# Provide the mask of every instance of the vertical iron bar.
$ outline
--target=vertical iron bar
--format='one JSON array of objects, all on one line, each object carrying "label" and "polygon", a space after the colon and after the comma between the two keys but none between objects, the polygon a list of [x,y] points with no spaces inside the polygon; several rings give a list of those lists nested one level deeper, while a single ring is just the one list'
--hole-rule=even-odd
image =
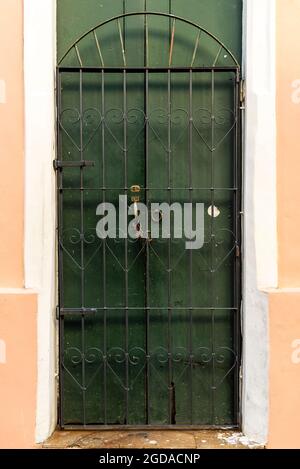
[{"label": "vertical iron bar", "polygon": [[[149,300],[149,269],[150,265],[149,252],[149,243],[147,238],[146,240],[146,255],[145,290],[146,323],[146,423],[149,424],[150,414],[150,391],[149,387],[150,373],[150,354],[149,350],[150,344],[150,321]],[[148,123],[149,93],[149,74],[147,69],[145,72],[145,142],[145,202],[147,209],[149,202],[149,193],[148,195],[149,182],[148,178],[149,174],[149,151],[148,147],[149,131]],[[147,236],[151,236],[149,233],[149,226]]]},{"label": "vertical iron bar", "polygon": [[215,67],[219,58],[220,55],[223,48],[221,45],[217,53],[217,54],[213,63],[213,67]]},{"label": "vertical iron bar", "polygon": [[117,21],[119,33],[120,42],[122,55],[123,59],[123,64],[125,68],[126,66],[126,60],[124,44],[123,34],[121,28],[120,20],[118,19]]},{"label": "vertical iron bar", "polygon": [[199,29],[196,40],[194,49],[191,63],[191,67],[193,67],[195,61],[198,48],[199,44],[200,38],[202,31]]},{"label": "vertical iron bar", "polygon": [[[126,394],[125,396],[126,418],[126,424],[129,424],[128,419],[129,379],[129,368],[128,345],[129,334],[128,313],[128,239],[126,235],[124,242],[125,242],[125,354],[126,358],[125,367]],[[123,120],[123,142],[124,164],[124,175],[125,191],[126,197],[128,194],[128,188],[127,159],[128,156],[127,151],[127,80],[126,69],[123,72]]]},{"label": "vertical iron bar", "polygon": [[[58,246],[58,264],[59,268],[58,277],[59,282],[58,287],[58,294],[59,308],[64,307],[63,268],[63,250],[61,244],[63,240],[63,191],[59,188],[63,188],[63,174],[61,169],[57,173],[57,178],[56,182],[57,186],[57,201],[58,211],[57,224]],[[64,423],[64,411],[63,407],[64,385],[64,371],[63,367],[64,355],[64,316],[59,316],[59,353],[60,361],[59,365],[60,373],[59,380],[60,396],[59,419],[60,426],[63,427]],[[57,134],[56,138],[57,144],[57,159],[62,161],[62,134],[60,130],[61,97],[61,75],[59,71],[57,71],[57,91]]]},{"label": "vertical iron bar", "polygon": [[[235,122],[234,133],[234,137],[233,160],[233,187],[237,188],[237,170],[236,165],[237,147],[237,143],[236,136],[237,138],[236,126]],[[232,228],[234,233],[236,248],[237,249],[237,228],[236,224],[237,212],[237,200],[236,196],[237,191],[234,191],[233,196],[233,226]],[[233,282],[233,306],[238,308],[237,301],[237,287],[236,283],[237,279],[236,270],[237,265],[236,258],[236,251],[234,255]],[[234,353],[236,353],[236,313],[233,319],[233,337],[234,343],[233,345]],[[234,119],[236,119],[236,98],[237,100],[236,92],[237,82],[237,78],[235,75],[234,88],[234,94],[233,98],[234,110]],[[236,416],[236,392],[234,392],[234,413]],[[234,391],[236,391],[236,367],[234,371]]]},{"label": "vertical iron bar", "polygon": [[[146,318],[146,377],[145,381],[146,385],[146,423],[150,424],[150,312],[148,308],[149,304],[149,270],[150,266],[149,251],[149,244],[146,239],[145,282],[145,296]],[[145,92],[144,96],[145,120],[145,203],[148,209],[148,191],[149,183],[148,179],[149,171],[148,150],[149,129],[148,125],[149,99],[149,78],[148,69],[145,72]],[[149,47],[148,24],[148,17],[146,13],[144,20],[144,67],[149,67]],[[144,11],[147,12],[147,0],[144,0]]]},{"label": "vertical iron bar", "polygon": [[100,44],[97,36],[95,30],[93,32],[96,45],[96,46],[100,60],[102,68],[103,66],[104,68],[104,62],[101,50]]},{"label": "vertical iron bar", "polygon": [[[85,304],[84,290],[85,280],[84,257],[84,193],[83,189],[84,185],[83,168],[81,165],[80,170],[80,229],[81,237],[80,235],[81,259],[81,307],[84,308]],[[81,330],[82,360],[82,388],[83,410],[83,418],[84,426],[86,423],[86,398],[85,391],[86,393],[85,385],[86,387],[85,378],[85,319],[84,314],[82,314],[81,323]],[[83,149],[83,73],[80,69],[80,158],[82,162],[84,160]]]},{"label": "vertical iron bar", "polygon": [[[189,314],[189,349],[190,371],[190,381],[189,385],[190,399],[190,424],[193,425],[193,333],[192,335],[193,327],[193,312],[192,308],[193,304],[193,277],[192,273],[193,269],[193,250],[189,250],[189,307],[190,305]],[[189,203],[192,204],[193,200],[193,180],[192,176],[193,158],[193,72],[194,71],[190,70],[189,77],[189,146],[189,155],[188,159],[189,177]]]},{"label": "vertical iron bar", "polygon": [[238,362],[237,391],[238,424],[242,425],[240,390],[241,378],[240,374],[242,341],[241,321],[242,309],[242,271],[243,267],[242,262],[243,262],[242,227],[241,219],[243,211],[242,200],[243,170],[243,156],[242,143],[243,121],[244,112],[240,108],[240,100],[239,102],[241,82],[240,69],[237,69],[237,73],[239,78],[239,85],[237,91],[237,139],[238,143],[237,156],[237,164],[238,198],[238,229],[240,249],[240,257],[238,260],[238,296],[237,325],[237,344]]},{"label": "vertical iron bar", "polygon": [[[172,334],[171,325],[172,321],[171,298],[171,233],[169,233],[168,244],[168,386],[169,392],[168,396],[169,412],[169,424],[172,424],[172,411],[173,387],[172,352]],[[168,81],[167,89],[168,99],[168,200],[169,204],[171,204],[171,72],[169,69],[167,73]]]},{"label": "vertical iron bar", "polygon": [[[214,112],[215,102],[215,80],[214,69],[211,72],[211,140],[211,212],[212,210],[211,219],[211,267],[211,280],[210,284],[211,296],[211,306],[214,307],[215,305],[215,301],[214,274],[215,276],[214,267],[214,245],[215,241],[214,226],[215,195],[214,190],[214,156],[215,120]],[[212,360],[212,400],[211,404],[212,416],[212,424],[215,424],[215,354],[215,311],[216,310],[212,309],[212,318],[211,316],[212,324],[211,340],[212,342],[211,346]]]},{"label": "vertical iron bar", "polygon": [[[169,56],[170,58],[171,46],[171,29],[172,31],[171,22],[171,17],[169,17]],[[172,13],[172,0],[169,0],[169,8],[168,6],[169,11],[169,15],[173,14]]]},{"label": "vertical iron bar", "polygon": [[[145,346],[146,350],[146,375],[145,379],[146,387],[146,394],[145,398],[146,404],[146,423],[150,424],[150,349],[150,321],[149,300],[149,270],[150,266],[149,249],[149,244],[146,238],[145,280],[145,304],[146,312],[145,310],[146,320],[146,342]],[[144,147],[145,159],[145,203],[148,209],[149,197],[148,191],[149,185],[149,146],[148,148],[149,138],[148,114],[149,112],[149,74],[148,70],[145,70],[144,87],[144,101],[145,123],[145,138],[144,142],[145,148]],[[148,55],[148,24],[147,15],[145,15],[144,24],[144,66],[147,67],[149,58]],[[144,0],[144,11],[147,11],[147,0]],[[147,236],[151,236],[149,233],[149,226],[147,226],[148,232]]]},{"label": "vertical iron bar", "polygon": [[[171,292],[171,238],[169,238],[168,245],[168,348],[169,386],[169,423],[171,424],[176,423],[172,421],[173,403],[173,397],[174,399],[173,390],[173,373],[172,350],[172,327],[171,325],[172,321],[171,298],[172,293]],[[171,179],[172,181],[171,174],[171,73],[168,69],[168,196],[169,206],[171,203]],[[172,54],[171,49],[171,38],[172,34],[171,29],[171,17],[169,20],[169,39],[170,43],[169,58]],[[169,14],[173,13],[172,12],[172,0],[169,0]]]},{"label": "vertical iron bar", "polygon": [[[144,38],[145,45],[144,56],[145,54],[144,66],[147,67],[149,66],[149,42],[148,23],[148,18],[146,14],[145,17],[144,22],[145,36],[145,40]],[[145,0],[145,6],[144,8],[146,12],[147,5],[147,1]]]},{"label": "vertical iron bar", "polygon": [[176,21],[174,18],[173,22],[171,36],[169,52],[169,67],[171,67],[173,54],[174,43],[175,31],[175,27]]},{"label": "vertical iron bar", "polygon": [[[126,49],[126,34],[125,30],[126,26],[126,20],[124,15],[123,20],[123,43],[124,53]],[[127,14],[126,13],[126,0],[123,0],[123,15]]]},{"label": "vertical iron bar", "polygon": [[[106,238],[103,238],[103,250],[102,254],[103,268],[103,331],[103,348],[104,352],[103,375],[103,385],[104,389],[103,391],[104,413],[104,424],[107,424],[107,316],[106,293]],[[102,185],[103,189],[102,192],[103,204],[106,200],[106,192],[105,185],[106,181],[105,172],[105,122],[104,118],[105,114],[105,74],[103,69],[101,73],[102,78],[101,83],[101,94],[102,121],[101,125],[102,129]]]},{"label": "vertical iron bar", "polygon": [[77,57],[80,67],[84,66],[83,65],[83,64],[80,54],[77,44],[75,45],[75,49]]},{"label": "vertical iron bar", "polygon": [[234,201],[233,205],[234,213],[234,233],[236,241],[236,247],[237,251],[234,260],[234,306],[236,309],[233,323],[234,325],[234,351],[237,356],[237,361],[234,373],[234,413],[235,423],[239,423],[239,374],[240,344],[240,274],[240,209],[240,164],[239,158],[240,154],[240,79],[239,70],[237,70],[235,74],[234,87],[234,110],[235,116],[234,139],[234,186],[237,190],[233,192]]}]

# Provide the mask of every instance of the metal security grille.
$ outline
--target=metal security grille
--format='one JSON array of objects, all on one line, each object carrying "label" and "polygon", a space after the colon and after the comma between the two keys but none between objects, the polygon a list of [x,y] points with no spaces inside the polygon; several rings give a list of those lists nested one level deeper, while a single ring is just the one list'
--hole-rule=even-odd
[{"label": "metal security grille", "polygon": [[[189,21],[167,14],[144,12],[125,14],[102,23],[77,40],[60,61],[57,71],[57,96],[58,120],[57,159],[54,163],[57,174],[59,272],[60,372],[60,425],[65,428],[109,426],[198,427],[239,426],[240,283],[240,71],[238,63],[225,46],[208,32]],[[117,203],[118,195],[127,195],[129,203],[138,200],[149,206],[151,202],[205,203],[205,243],[199,251],[185,250],[183,241],[171,235],[167,240],[147,239],[98,239],[96,232],[98,203]],[[190,52],[188,59],[176,52],[176,45],[188,37]],[[156,64],[158,32],[167,63]],[[132,47],[132,39],[136,34],[143,47],[142,57]],[[117,67],[112,57],[112,49],[121,62]],[[167,29],[164,37],[162,32],[163,24]],[[160,223],[160,213],[155,222]]]}]

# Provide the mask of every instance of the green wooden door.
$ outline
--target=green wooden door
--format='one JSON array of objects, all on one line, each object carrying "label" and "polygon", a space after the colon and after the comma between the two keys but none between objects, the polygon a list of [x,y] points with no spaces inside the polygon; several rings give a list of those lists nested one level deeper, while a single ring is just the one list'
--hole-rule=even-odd
[{"label": "green wooden door", "polygon": [[[58,69],[58,153],[56,162],[58,191],[60,357],[60,422],[62,426],[129,425],[186,425],[233,426],[238,424],[238,413],[240,265],[239,246],[240,153],[239,148],[239,67],[229,49],[206,30],[207,25],[221,28],[221,18],[230,14],[235,28],[227,26],[223,35],[239,58],[240,51],[241,1],[194,2],[188,16],[193,19],[202,14],[206,23],[199,21],[201,28],[188,18],[182,1],[162,2],[146,1],[148,14],[126,14],[144,11],[144,1],[103,3],[103,10],[99,11],[99,3],[90,1],[91,10],[74,9],[74,2],[63,0],[58,2],[58,48],[61,59]],[[148,206],[152,203],[203,203],[205,208],[203,248],[187,251],[184,239],[175,239],[173,232],[168,239],[136,238],[99,239],[96,228],[100,218],[97,214],[97,206],[103,202],[115,205],[117,217],[119,195],[127,196],[129,206],[136,197]],[[89,33],[71,46],[86,29]],[[151,221],[160,225],[160,213]],[[163,15],[150,14],[155,10]]]}]

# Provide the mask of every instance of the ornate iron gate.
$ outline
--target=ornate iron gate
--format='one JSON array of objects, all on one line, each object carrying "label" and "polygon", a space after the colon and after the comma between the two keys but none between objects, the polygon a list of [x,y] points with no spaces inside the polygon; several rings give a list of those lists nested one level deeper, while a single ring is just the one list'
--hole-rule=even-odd
[{"label": "ornate iron gate", "polygon": [[[57,174],[59,272],[60,374],[60,425],[66,428],[108,426],[239,426],[240,288],[240,185],[241,161],[240,138],[240,68],[234,56],[218,39],[196,24],[170,14],[144,12],[120,15],[98,25],[77,40],[60,60],[57,70],[57,96],[58,118],[57,159],[54,163]],[[98,239],[96,229],[99,218],[95,210],[100,202],[117,204],[119,194],[129,196],[129,202],[143,201],[147,206],[152,202],[205,203],[205,243],[200,250],[185,250],[183,241],[171,235],[167,240],[148,239]],[[160,212],[155,221],[160,224]]]}]

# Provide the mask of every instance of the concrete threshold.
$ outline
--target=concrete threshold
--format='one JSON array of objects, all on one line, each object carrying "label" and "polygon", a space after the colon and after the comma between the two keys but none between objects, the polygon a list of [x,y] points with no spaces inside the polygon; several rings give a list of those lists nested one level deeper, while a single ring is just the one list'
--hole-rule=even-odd
[{"label": "concrete threshold", "polygon": [[262,449],[263,446],[250,441],[240,433],[235,431],[209,430],[201,430],[197,431],[191,430],[149,430],[145,431],[133,430],[122,431],[118,430],[88,431],[84,430],[80,431],[69,431],[57,430],[47,441],[42,444],[42,448],[53,449],[106,449],[115,448],[142,449],[146,448],[159,449],[247,449]]}]

